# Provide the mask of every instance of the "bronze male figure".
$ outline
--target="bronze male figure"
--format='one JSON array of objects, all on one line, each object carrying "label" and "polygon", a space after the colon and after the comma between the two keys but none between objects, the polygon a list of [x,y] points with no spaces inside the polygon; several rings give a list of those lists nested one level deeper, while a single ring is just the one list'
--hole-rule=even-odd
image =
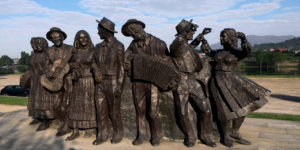
[{"label": "bronze male figure", "polygon": [[117,33],[114,28],[115,28],[115,24],[106,18],[104,17],[101,21],[97,21],[98,23],[98,33],[100,37],[103,41],[99,44],[96,45],[95,50],[93,61],[94,75],[96,83],[95,92],[95,98],[97,113],[97,139],[93,143],[95,146],[104,142],[109,138],[110,133],[110,123],[113,127],[113,135],[111,139],[111,143],[117,143],[121,141],[123,137],[123,127],[120,108],[121,102],[122,87],[124,76],[124,45],[114,37],[114,34]]},{"label": "bronze male figure", "polygon": [[[194,146],[196,140],[196,136],[192,128],[191,123],[192,123],[188,116],[188,104],[189,102],[195,106],[203,114],[200,114],[202,117],[200,121],[201,123],[201,133],[200,138],[204,144],[214,147],[216,146],[211,137],[211,116],[209,100],[208,101],[207,94],[201,85],[200,81],[197,80],[197,76],[202,68],[202,64],[199,56],[194,49],[199,43],[199,41],[195,40],[189,45],[188,41],[193,39],[193,36],[198,26],[190,21],[182,20],[176,27],[177,32],[176,37],[172,44],[170,46],[170,53],[173,61],[176,67],[180,73],[180,80],[178,85],[173,91],[173,95],[179,118],[179,122],[182,129],[185,135],[184,144],[188,147]],[[206,30],[202,33],[205,34]]]},{"label": "bronze male figure", "polygon": [[66,33],[59,28],[53,26],[46,35],[47,39],[51,41],[54,45],[50,47],[46,52],[46,60],[45,58],[46,64],[46,75],[41,77],[41,83],[52,93],[53,97],[52,103],[56,104],[55,109],[56,116],[61,120],[61,124],[58,130],[57,136],[61,136],[65,134],[70,131],[68,124],[68,117],[67,113],[68,105],[72,90],[72,81],[71,76],[69,72],[70,68],[68,63],[71,59],[75,51],[75,47],[62,43],[67,37]]},{"label": "bronze male figure", "polygon": [[162,124],[158,114],[160,113],[158,108],[160,91],[158,87],[151,83],[133,79],[131,73],[139,70],[135,70],[135,66],[133,64],[133,57],[145,56],[149,58],[156,58],[167,59],[168,49],[164,41],[161,40],[152,35],[147,33],[144,31],[145,25],[144,23],[135,19],[129,19],[122,27],[122,31],[123,35],[133,37],[133,40],[130,45],[127,49],[125,53],[125,70],[127,70],[128,75],[131,76],[132,86],[132,90],[136,112],[137,137],[132,143],[136,145],[142,144],[146,137],[147,130],[146,125],[147,121],[146,116],[147,114],[149,117],[149,123],[151,130],[151,139],[150,141],[152,145],[159,145],[162,137]]}]

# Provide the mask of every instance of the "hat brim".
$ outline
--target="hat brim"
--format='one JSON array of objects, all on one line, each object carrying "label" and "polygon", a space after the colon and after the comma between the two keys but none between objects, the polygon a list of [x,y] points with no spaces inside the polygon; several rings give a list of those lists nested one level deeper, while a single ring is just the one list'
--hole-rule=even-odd
[{"label": "hat brim", "polygon": [[100,21],[98,20],[95,21],[99,24],[97,25],[109,31],[115,33],[119,33],[116,31],[112,30],[105,27],[101,24],[100,25]]},{"label": "hat brim", "polygon": [[64,38],[64,41],[67,37],[66,33],[60,30],[51,30],[53,31],[48,31],[46,35],[47,39],[51,41],[51,37],[50,36],[52,32],[56,32],[55,31],[60,33],[63,34]]},{"label": "hat brim", "polygon": [[128,36],[130,36],[128,32],[127,31],[127,27],[132,24],[138,24],[142,26],[144,30],[145,26],[146,25],[142,22],[137,20],[131,20],[129,21],[128,21],[123,25],[121,30],[123,35]]}]

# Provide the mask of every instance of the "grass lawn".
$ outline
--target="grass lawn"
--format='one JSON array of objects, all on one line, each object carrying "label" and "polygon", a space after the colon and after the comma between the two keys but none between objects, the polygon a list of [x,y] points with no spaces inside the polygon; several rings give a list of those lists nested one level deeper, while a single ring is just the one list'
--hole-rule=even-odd
[{"label": "grass lawn", "polygon": [[22,97],[6,96],[0,96],[0,104],[16,105],[27,106],[28,100],[28,98],[26,97]]},{"label": "grass lawn", "polygon": [[244,77],[251,78],[300,78],[300,75],[243,75]]},{"label": "grass lawn", "polygon": [[296,121],[300,121],[300,115],[294,115],[286,114],[282,114],[266,113],[262,113],[254,112],[256,113],[251,113],[246,116],[246,117],[251,118],[257,118],[270,119],[281,120]]}]

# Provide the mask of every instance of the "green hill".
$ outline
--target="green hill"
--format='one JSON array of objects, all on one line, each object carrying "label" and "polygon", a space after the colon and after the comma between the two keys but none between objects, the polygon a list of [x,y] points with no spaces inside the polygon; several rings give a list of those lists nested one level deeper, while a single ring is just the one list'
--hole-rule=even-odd
[{"label": "green hill", "polygon": [[262,44],[254,45],[253,47],[253,51],[255,51],[261,49],[278,48],[286,48],[290,50],[291,51],[296,50],[300,50],[300,37],[296,37],[298,38],[292,38],[294,39],[287,40],[283,42],[277,43],[270,43]]}]

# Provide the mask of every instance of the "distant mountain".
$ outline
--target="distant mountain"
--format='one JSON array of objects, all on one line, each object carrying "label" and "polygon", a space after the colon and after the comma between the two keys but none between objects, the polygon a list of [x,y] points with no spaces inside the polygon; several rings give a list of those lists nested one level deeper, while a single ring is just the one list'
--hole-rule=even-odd
[{"label": "distant mountain", "polygon": [[[248,35],[247,38],[248,41],[252,46],[265,43],[278,43],[283,42],[287,40],[295,38],[295,36],[287,35],[283,36],[267,35],[263,36],[253,35]],[[213,49],[220,49],[223,47],[219,44],[221,43],[215,43],[217,44],[212,44],[211,47]],[[240,42],[239,45],[240,47]]]},{"label": "distant mountain", "polygon": [[298,37],[296,38],[290,39],[283,42],[275,43],[269,43],[254,45],[253,48],[254,51],[260,49],[278,48],[286,48],[290,50],[299,50],[300,48],[300,37]]}]

